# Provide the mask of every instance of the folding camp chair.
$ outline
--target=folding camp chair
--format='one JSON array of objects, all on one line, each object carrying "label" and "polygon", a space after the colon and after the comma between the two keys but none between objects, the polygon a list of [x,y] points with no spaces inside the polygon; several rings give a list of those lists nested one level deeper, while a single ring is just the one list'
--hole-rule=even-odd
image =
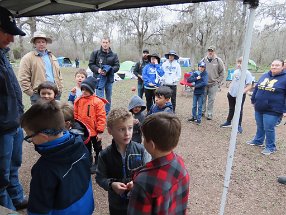
[{"label": "folding camp chair", "polygon": [[184,86],[182,89],[182,95],[186,95],[187,96],[188,91],[189,93],[192,92],[192,87],[193,87],[192,83],[188,83],[188,81],[187,81],[189,77],[190,77],[192,73],[190,72],[188,73],[184,73],[184,77],[183,80],[180,81],[180,84]]}]

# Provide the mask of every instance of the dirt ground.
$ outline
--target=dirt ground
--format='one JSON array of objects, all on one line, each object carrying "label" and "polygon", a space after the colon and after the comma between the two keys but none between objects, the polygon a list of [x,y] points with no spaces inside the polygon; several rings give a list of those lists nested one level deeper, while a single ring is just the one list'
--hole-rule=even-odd
[{"label": "dirt ground", "polygon": [[[177,100],[177,108],[176,113],[181,120],[183,128],[179,144],[175,151],[183,157],[191,178],[188,210],[187,214],[191,215],[212,214],[218,214],[219,212],[222,193],[231,128],[220,128],[219,125],[225,121],[228,109],[227,98],[227,88],[223,86],[220,92],[218,92],[215,104],[213,120],[209,121],[203,118],[201,127],[186,121],[190,117],[192,104],[192,96],[188,93],[182,93],[181,88],[183,87],[179,86]],[[251,139],[255,133],[256,129],[254,118],[254,112],[248,95],[244,106],[243,129],[243,133],[238,135],[236,149],[233,164],[231,181],[228,192],[225,214],[234,215],[251,215],[255,214],[264,215],[268,214],[275,215],[281,215],[286,214],[286,187],[277,183],[277,175],[286,175],[286,154],[285,125],[281,125],[276,130],[277,143],[278,149],[277,153],[269,156],[265,156],[260,153],[262,149],[257,147],[250,146],[245,144],[246,141]],[[23,145],[23,164],[20,170],[20,178],[23,184],[24,190],[28,195],[31,168],[39,156],[34,150],[32,145],[25,143]],[[131,86],[136,86],[136,80],[131,80],[114,83],[113,107],[127,107],[129,99],[132,95]],[[108,213],[107,193],[94,183],[94,195],[96,208],[94,214],[99,215]],[[111,137],[105,134],[104,143],[106,145],[110,144]]]}]

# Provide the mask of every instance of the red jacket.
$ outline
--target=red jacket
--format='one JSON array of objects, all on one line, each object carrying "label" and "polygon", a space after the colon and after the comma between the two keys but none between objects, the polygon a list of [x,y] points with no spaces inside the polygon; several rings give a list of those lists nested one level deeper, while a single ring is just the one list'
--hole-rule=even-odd
[{"label": "red jacket", "polygon": [[90,136],[97,136],[98,133],[103,133],[106,125],[106,120],[105,103],[102,99],[94,95],[90,95],[92,96],[82,96],[76,99],[74,103],[74,115],[75,119],[77,119],[81,121],[87,126],[90,131]]}]

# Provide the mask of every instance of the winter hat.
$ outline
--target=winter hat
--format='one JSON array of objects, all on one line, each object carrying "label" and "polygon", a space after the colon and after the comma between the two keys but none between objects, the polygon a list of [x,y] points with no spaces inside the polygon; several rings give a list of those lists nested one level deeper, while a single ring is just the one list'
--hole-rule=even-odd
[{"label": "winter hat", "polygon": [[154,54],[148,55],[148,61],[151,62],[151,57],[155,57],[158,61],[158,64],[160,64],[160,58],[158,54],[156,53],[152,53]]},{"label": "winter hat", "polygon": [[14,35],[18,35],[25,36],[26,34],[20,29],[16,26],[16,24],[14,16],[10,11],[5,8],[0,6],[0,26],[3,31],[9,34]]},{"label": "winter hat", "polygon": [[202,61],[198,63],[198,67],[202,67],[206,68],[206,63]]},{"label": "winter hat", "polygon": [[149,55],[149,50],[147,49],[145,49],[141,52],[144,53],[148,53]]},{"label": "winter hat", "polygon": [[165,54],[165,58],[168,59],[169,59],[169,55],[173,55],[175,60],[178,60],[179,58],[179,57],[174,50],[170,50],[169,53]]},{"label": "winter hat", "polygon": [[85,79],[84,80],[81,84],[81,90],[84,86],[86,88],[93,94],[95,93],[96,85],[96,79],[94,77],[90,76]]}]

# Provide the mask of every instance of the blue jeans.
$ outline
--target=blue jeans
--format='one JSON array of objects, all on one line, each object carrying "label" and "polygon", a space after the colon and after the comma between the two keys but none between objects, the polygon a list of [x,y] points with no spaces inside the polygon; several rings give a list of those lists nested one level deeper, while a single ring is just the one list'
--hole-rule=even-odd
[{"label": "blue jeans", "polygon": [[202,111],[203,101],[204,96],[203,94],[199,95],[195,95],[194,93],[193,98],[193,103],[192,114],[193,118],[197,119],[198,122],[201,122],[202,115]]},{"label": "blue jeans", "polygon": [[106,99],[109,103],[106,104],[105,107],[106,114],[108,115],[109,111],[110,113],[111,105],[112,89],[112,87],[113,83],[108,82],[106,83],[104,88],[99,90],[100,89],[96,89],[96,95],[102,98],[104,98],[104,90],[105,92]]},{"label": "blue jeans", "polygon": [[141,83],[138,82],[138,88],[137,86],[138,90],[138,95],[141,99],[143,97],[144,91],[144,86],[143,82]]},{"label": "blue jeans", "polygon": [[19,181],[18,176],[18,169],[20,168],[22,161],[22,152],[23,132],[21,128],[18,128],[8,133],[0,136],[0,205],[8,208],[12,210],[16,210],[15,209],[14,205],[19,203],[23,201],[23,190],[22,186]]},{"label": "blue jeans", "polygon": [[279,118],[279,116],[271,115],[255,111],[255,117],[257,128],[256,134],[253,140],[253,143],[258,144],[263,144],[265,138],[266,136],[266,140],[265,143],[266,147],[265,148],[271,150],[269,151],[273,151],[276,150],[275,139],[275,126]]}]

